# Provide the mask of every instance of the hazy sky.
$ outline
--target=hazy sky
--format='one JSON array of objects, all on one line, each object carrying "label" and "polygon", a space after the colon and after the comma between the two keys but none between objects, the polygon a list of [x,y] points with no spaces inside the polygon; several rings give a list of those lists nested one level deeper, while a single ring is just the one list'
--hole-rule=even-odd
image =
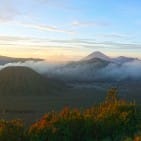
[{"label": "hazy sky", "polygon": [[141,58],[141,0],[0,0],[0,55],[14,56],[21,57],[39,57],[44,58],[48,60],[63,60],[78,59],[94,51],[98,50],[103,52],[111,56],[116,56],[120,55],[133,56]]}]

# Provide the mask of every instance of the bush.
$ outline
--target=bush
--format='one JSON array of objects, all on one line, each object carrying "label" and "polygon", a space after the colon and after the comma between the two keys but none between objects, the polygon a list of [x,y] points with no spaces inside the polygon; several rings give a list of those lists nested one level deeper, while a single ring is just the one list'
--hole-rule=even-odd
[{"label": "bush", "polygon": [[116,89],[111,89],[108,93],[107,97],[106,97],[104,102],[96,106],[91,107],[81,111],[77,109],[70,109],[66,106],[61,112],[50,112],[45,115],[38,121],[33,124],[26,130],[25,130],[23,122],[20,120],[14,120],[8,121],[0,120],[0,141],[96,141],[132,141],[130,140],[137,141],[141,141],[141,123],[140,119],[141,116],[140,107],[138,107],[133,103],[127,102],[118,98],[118,94]]},{"label": "bush", "polygon": [[136,107],[134,103],[129,103],[125,101],[121,100],[118,99],[116,89],[111,89],[113,90],[110,90],[106,99],[103,103],[98,106],[95,106],[91,108],[84,110],[83,112],[78,110],[72,110],[68,108],[64,108],[60,113],[55,112],[49,113],[45,115],[42,119],[31,126],[28,133],[30,138],[30,141],[47,141],[45,140],[54,141],[72,141],[76,140],[81,141],[102,140],[106,138],[110,138],[112,140],[120,140],[125,136],[131,136],[135,133],[137,129],[136,127],[137,123],[135,117],[136,119]]},{"label": "bush", "polygon": [[21,120],[17,120],[7,121],[1,120],[0,123],[0,141],[24,141],[24,129],[23,122]]}]

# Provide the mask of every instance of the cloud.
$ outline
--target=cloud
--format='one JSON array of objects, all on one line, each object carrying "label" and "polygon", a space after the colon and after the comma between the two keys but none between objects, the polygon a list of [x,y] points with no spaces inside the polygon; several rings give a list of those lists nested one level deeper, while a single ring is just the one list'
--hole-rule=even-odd
[{"label": "cloud", "polygon": [[15,8],[17,7],[9,0],[3,0],[5,1],[0,1],[1,2],[0,7],[0,22],[7,22],[11,21],[15,19],[15,17],[19,16],[21,13],[18,9],[19,8]]},{"label": "cloud", "polygon": [[[57,48],[66,47],[70,47],[72,44],[72,47],[74,47],[73,44],[73,39],[72,41],[70,40],[57,40],[45,38],[36,38],[32,37],[18,36],[4,36],[0,35],[0,45],[8,45],[6,44],[12,45],[25,45],[29,46],[30,44],[30,48],[33,47],[37,47],[35,48],[41,47],[39,48],[43,47],[41,48],[48,47],[55,47],[53,48],[59,47]],[[23,46],[19,46],[21,47]]]},{"label": "cloud", "polygon": [[22,37],[18,36],[2,36],[1,34],[0,39],[0,45],[3,46],[5,45],[6,47],[7,45],[13,47],[19,46],[19,48],[22,48],[24,45],[24,48],[26,44],[27,46],[30,45],[36,45],[36,40],[38,40],[38,39],[30,37],[26,37],[22,36],[24,37],[20,36]]},{"label": "cloud", "polygon": [[108,45],[110,48],[110,46],[114,48],[121,49],[125,50],[124,49],[126,50],[127,49],[131,50],[130,49],[132,50],[137,49],[141,49],[141,44],[137,43],[126,43],[118,42],[106,41],[108,42],[103,42],[103,44]]},{"label": "cloud", "polygon": [[[51,47],[57,49],[62,48],[66,49],[70,48],[77,49],[90,49],[89,51],[95,50],[106,49],[115,49],[116,51],[120,50],[129,50],[127,51],[133,50],[131,51],[136,50],[135,52],[140,51],[141,49],[141,44],[139,43],[128,43],[124,42],[108,41],[97,41],[94,39],[81,39],[76,38],[72,39],[56,39],[42,38],[38,38],[19,36],[2,36],[1,34],[0,39],[0,45],[12,45],[16,46],[20,45],[21,48],[23,46],[21,45],[27,46],[31,48],[33,47],[38,48],[39,46],[40,50],[42,48],[49,48]],[[58,30],[54,32],[63,32]],[[56,29],[50,29],[54,31]],[[66,33],[69,34],[71,34],[71,32]],[[67,31],[65,32],[64,30],[65,34]],[[30,24],[29,26],[31,26]],[[46,30],[48,30],[47,28]]]},{"label": "cloud", "polygon": [[84,64],[71,65],[57,64],[49,63],[45,61],[33,62],[35,61],[28,61],[23,63],[19,62],[15,63],[9,63],[5,65],[1,65],[0,68],[1,69],[2,69],[9,66],[25,66],[31,68],[39,73],[44,74],[51,77],[54,77],[65,80],[66,81],[82,81],[86,82],[91,81],[115,81],[121,81],[130,79],[131,80],[141,80],[141,62],[140,60],[136,60],[134,61],[128,62],[120,64],[121,65],[114,63],[110,63],[107,65],[102,66],[104,67],[98,67],[98,65],[93,63],[87,64],[88,63]]},{"label": "cloud", "polygon": [[33,38],[27,37],[13,36],[4,36],[0,35],[0,40],[3,41],[22,41],[33,40]]},{"label": "cloud", "polygon": [[98,65],[94,64],[84,64],[61,66],[62,65],[55,67],[51,67],[48,69],[42,69],[45,71],[43,72],[47,74],[50,76],[58,77],[58,78],[69,81],[102,81],[100,80],[109,81],[121,81],[130,79],[133,80],[141,80],[141,61],[137,60],[129,62],[128,62],[121,64],[111,63],[107,65],[102,67],[98,67]]},{"label": "cloud", "polygon": [[[63,40],[58,40],[60,39],[56,40],[58,39],[54,40],[50,40],[51,43],[55,43],[59,45],[62,45],[67,47],[68,45],[73,47],[76,48],[74,47],[84,48],[82,49],[86,48],[99,50],[100,49],[115,49],[117,52],[117,49],[128,50],[128,51],[131,50],[140,50],[141,48],[141,44],[139,43],[128,43],[124,42],[108,41],[98,41],[94,39],[79,39],[75,38],[77,39]],[[118,36],[113,38],[121,38],[123,37],[120,37],[120,34],[119,36],[117,35],[114,36]],[[111,36],[113,35],[108,35]]]},{"label": "cloud", "polygon": [[134,61],[125,63],[124,63],[120,65],[114,64],[112,63],[108,65],[108,66],[104,68],[99,72],[101,76],[102,77],[104,78],[102,79],[110,79],[108,78],[119,81],[126,79],[130,79],[141,80],[141,72],[140,74],[141,68],[141,61],[137,60]]},{"label": "cloud", "polygon": [[130,36],[125,34],[115,33],[110,33],[108,34],[100,34],[98,35],[99,37],[110,38],[123,39],[130,39],[134,38]]},{"label": "cloud", "polygon": [[35,70],[36,71],[42,74],[53,69],[53,67],[54,69],[56,65],[57,67],[57,65],[45,62],[46,61],[25,61],[27,62],[22,62],[8,63],[4,65],[0,65],[0,70],[7,67],[12,66],[23,66],[28,67]]},{"label": "cloud", "polygon": [[73,23],[72,21],[72,26],[77,27],[87,27],[91,26],[89,27],[94,26],[98,26],[102,27],[109,26],[109,24],[105,22],[100,22],[92,21],[84,22],[78,21],[74,21]]},{"label": "cloud", "polygon": [[[24,27],[33,29],[41,31],[45,31],[54,32],[70,34],[74,34],[74,31],[70,30],[62,29],[58,27],[51,25],[45,24],[47,23],[42,24],[38,23],[28,23],[30,22],[27,22],[31,20],[31,17],[29,15],[29,11],[25,8],[24,10],[21,6],[21,10],[16,4],[16,1],[13,1],[13,4],[12,1],[8,0],[3,0],[5,1],[0,1],[1,2],[0,7],[0,23],[7,23],[11,25],[15,25],[22,26]],[[24,18],[19,21],[18,17],[21,16]],[[22,20],[25,20],[25,16],[27,18],[25,22],[22,22]],[[35,19],[33,16],[32,19],[34,22],[35,20]],[[50,2],[49,3],[52,1],[46,1],[47,3]],[[28,3],[26,1],[26,6]],[[29,3],[29,4],[31,7],[31,3]],[[56,3],[55,1],[52,3]],[[59,1],[58,2],[59,4]]]},{"label": "cloud", "polygon": [[63,33],[72,34],[75,32],[70,30],[65,30],[58,28],[55,26],[50,26],[46,24],[36,24],[22,23],[19,22],[18,24],[18,22],[15,24],[19,25],[29,28],[31,28],[42,31],[58,32]]}]

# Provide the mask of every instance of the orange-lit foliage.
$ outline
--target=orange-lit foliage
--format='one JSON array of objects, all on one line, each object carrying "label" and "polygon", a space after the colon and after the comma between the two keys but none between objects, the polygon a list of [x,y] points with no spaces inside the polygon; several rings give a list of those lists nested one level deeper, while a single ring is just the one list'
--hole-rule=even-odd
[{"label": "orange-lit foliage", "polygon": [[105,101],[98,106],[95,106],[82,111],[75,109],[64,108],[63,110],[58,113],[56,112],[52,112],[45,115],[42,119],[31,126],[28,133],[30,137],[30,141],[83,141],[102,140],[106,138],[113,140],[115,139],[120,141],[122,136],[132,135],[136,130],[136,125],[137,120],[135,119],[136,115],[135,104],[126,102],[127,101],[119,100],[117,97],[117,93],[116,89],[111,89],[108,94]]},{"label": "orange-lit foliage", "polygon": [[0,123],[0,141],[24,141],[24,131],[23,122],[21,120],[17,120],[7,121],[1,120]]},{"label": "orange-lit foliage", "polygon": [[66,106],[62,111],[58,112],[50,112],[43,116],[40,120],[36,122],[32,125],[26,130],[24,127],[23,122],[20,120],[5,121],[3,120],[0,121],[0,141],[101,141],[105,140],[110,141],[141,141],[141,112],[134,103],[130,103],[119,99],[117,93],[117,89],[111,89],[108,94],[104,102],[96,106],[91,107],[84,110],[75,109],[71,109]]}]

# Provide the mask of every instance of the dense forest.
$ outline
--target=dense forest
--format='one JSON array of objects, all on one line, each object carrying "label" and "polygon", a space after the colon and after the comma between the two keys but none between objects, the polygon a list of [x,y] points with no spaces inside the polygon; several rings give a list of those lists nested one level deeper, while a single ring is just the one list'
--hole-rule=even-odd
[{"label": "dense forest", "polygon": [[102,103],[98,104],[86,109],[70,109],[69,107],[65,107],[59,112],[52,111],[46,114],[39,120],[27,127],[22,120],[13,120],[9,121],[1,120],[0,123],[0,140],[3,141],[141,141],[141,111],[139,106],[134,102],[128,102],[124,100],[119,98],[117,90],[118,89],[112,88],[108,93],[105,99]]}]

